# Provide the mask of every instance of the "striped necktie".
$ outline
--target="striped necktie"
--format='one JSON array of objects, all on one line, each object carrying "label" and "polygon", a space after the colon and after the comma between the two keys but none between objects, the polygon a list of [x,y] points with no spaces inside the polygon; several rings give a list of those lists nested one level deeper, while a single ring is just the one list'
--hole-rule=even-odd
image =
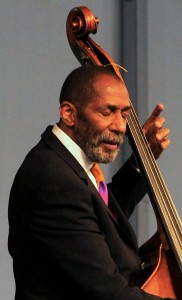
[{"label": "striped necktie", "polygon": [[106,204],[107,206],[108,204],[108,192],[107,187],[104,176],[102,172],[102,171],[97,163],[94,163],[90,171],[91,171],[94,176],[96,180],[97,186],[98,184],[98,189],[101,196]]}]

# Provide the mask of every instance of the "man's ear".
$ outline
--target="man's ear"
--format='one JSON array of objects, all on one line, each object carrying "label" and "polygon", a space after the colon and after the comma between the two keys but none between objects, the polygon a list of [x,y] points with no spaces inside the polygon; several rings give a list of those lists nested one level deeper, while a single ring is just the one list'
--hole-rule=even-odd
[{"label": "man's ear", "polygon": [[68,101],[63,101],[60,105],[60,117],[63,123],[65,123],[65,125],[70,126],[68,127],[74,126],[75,120],[76,109],[74,105]]}]

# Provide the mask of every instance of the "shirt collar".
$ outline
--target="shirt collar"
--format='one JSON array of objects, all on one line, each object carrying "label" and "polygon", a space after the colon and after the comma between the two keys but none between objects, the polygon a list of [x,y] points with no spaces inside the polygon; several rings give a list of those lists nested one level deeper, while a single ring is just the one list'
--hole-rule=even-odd
[{"label": "shirt collar", "polygon": [[52,131],[57,137],[71,153],[77,160],[87,173],[88,174],[90,174],[90,170],[93,164],[93,162],[91,162],[81,148],[67,135],[64,131],[59,128],[57,124],[56,123],[53,127]]}]

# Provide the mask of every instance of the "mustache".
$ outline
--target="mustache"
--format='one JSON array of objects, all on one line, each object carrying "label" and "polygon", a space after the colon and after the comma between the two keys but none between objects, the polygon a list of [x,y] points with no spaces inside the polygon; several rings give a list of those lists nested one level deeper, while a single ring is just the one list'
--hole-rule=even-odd
[{"label": "mustache", "polygon": [[104,143],[116,144],[121,145],[119,144],[123,143],[124,138],[124,134],[120,133],[122,134],[109,133],[107,135],[106,133],[102,134],[98,139],[98,142],[101,143],[105,142]]}]

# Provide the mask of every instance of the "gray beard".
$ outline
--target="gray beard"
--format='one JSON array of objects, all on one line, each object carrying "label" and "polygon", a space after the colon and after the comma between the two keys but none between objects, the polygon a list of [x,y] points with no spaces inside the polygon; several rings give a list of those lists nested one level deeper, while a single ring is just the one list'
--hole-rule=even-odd
[{"label": "gray beard", "polygon": [[124,139],[124,135],[122,134],[111,132],[107,129],[104,133],[100,133],[97,128],[94,128],[94,126],[88,122],[87,117],[86,119],[82,110],[78,110],[79,127],[78,125],[78,127],[74,129],[74,134],[76,142],[92,162],[103,163],[109,163],[113,161],[116,157],[119,151],[119,147],[115,150],[105,149],[104,151],[102,147],[101,148],[102,143],[107,142],[112,142],[117,144],[120,145],[122,144]]},{"label": "gray beard", "polygon": [[106,135],[106,134],[103,135],[95,134],[95,136],[87,130],[87,136],[85,139],[85,135],[81,134],[79,128],[75,133],[76,142],[81,148],[90,160],[94,162],[101,163],[109,163],[114,161],[120,150],[119,146],[116,150],[105,149],[105,152],[100,145],[105,140],[113,140],[118,143],[121,144],[123,143],[123,136],[119,136],[115,134],[111,133]]}]

